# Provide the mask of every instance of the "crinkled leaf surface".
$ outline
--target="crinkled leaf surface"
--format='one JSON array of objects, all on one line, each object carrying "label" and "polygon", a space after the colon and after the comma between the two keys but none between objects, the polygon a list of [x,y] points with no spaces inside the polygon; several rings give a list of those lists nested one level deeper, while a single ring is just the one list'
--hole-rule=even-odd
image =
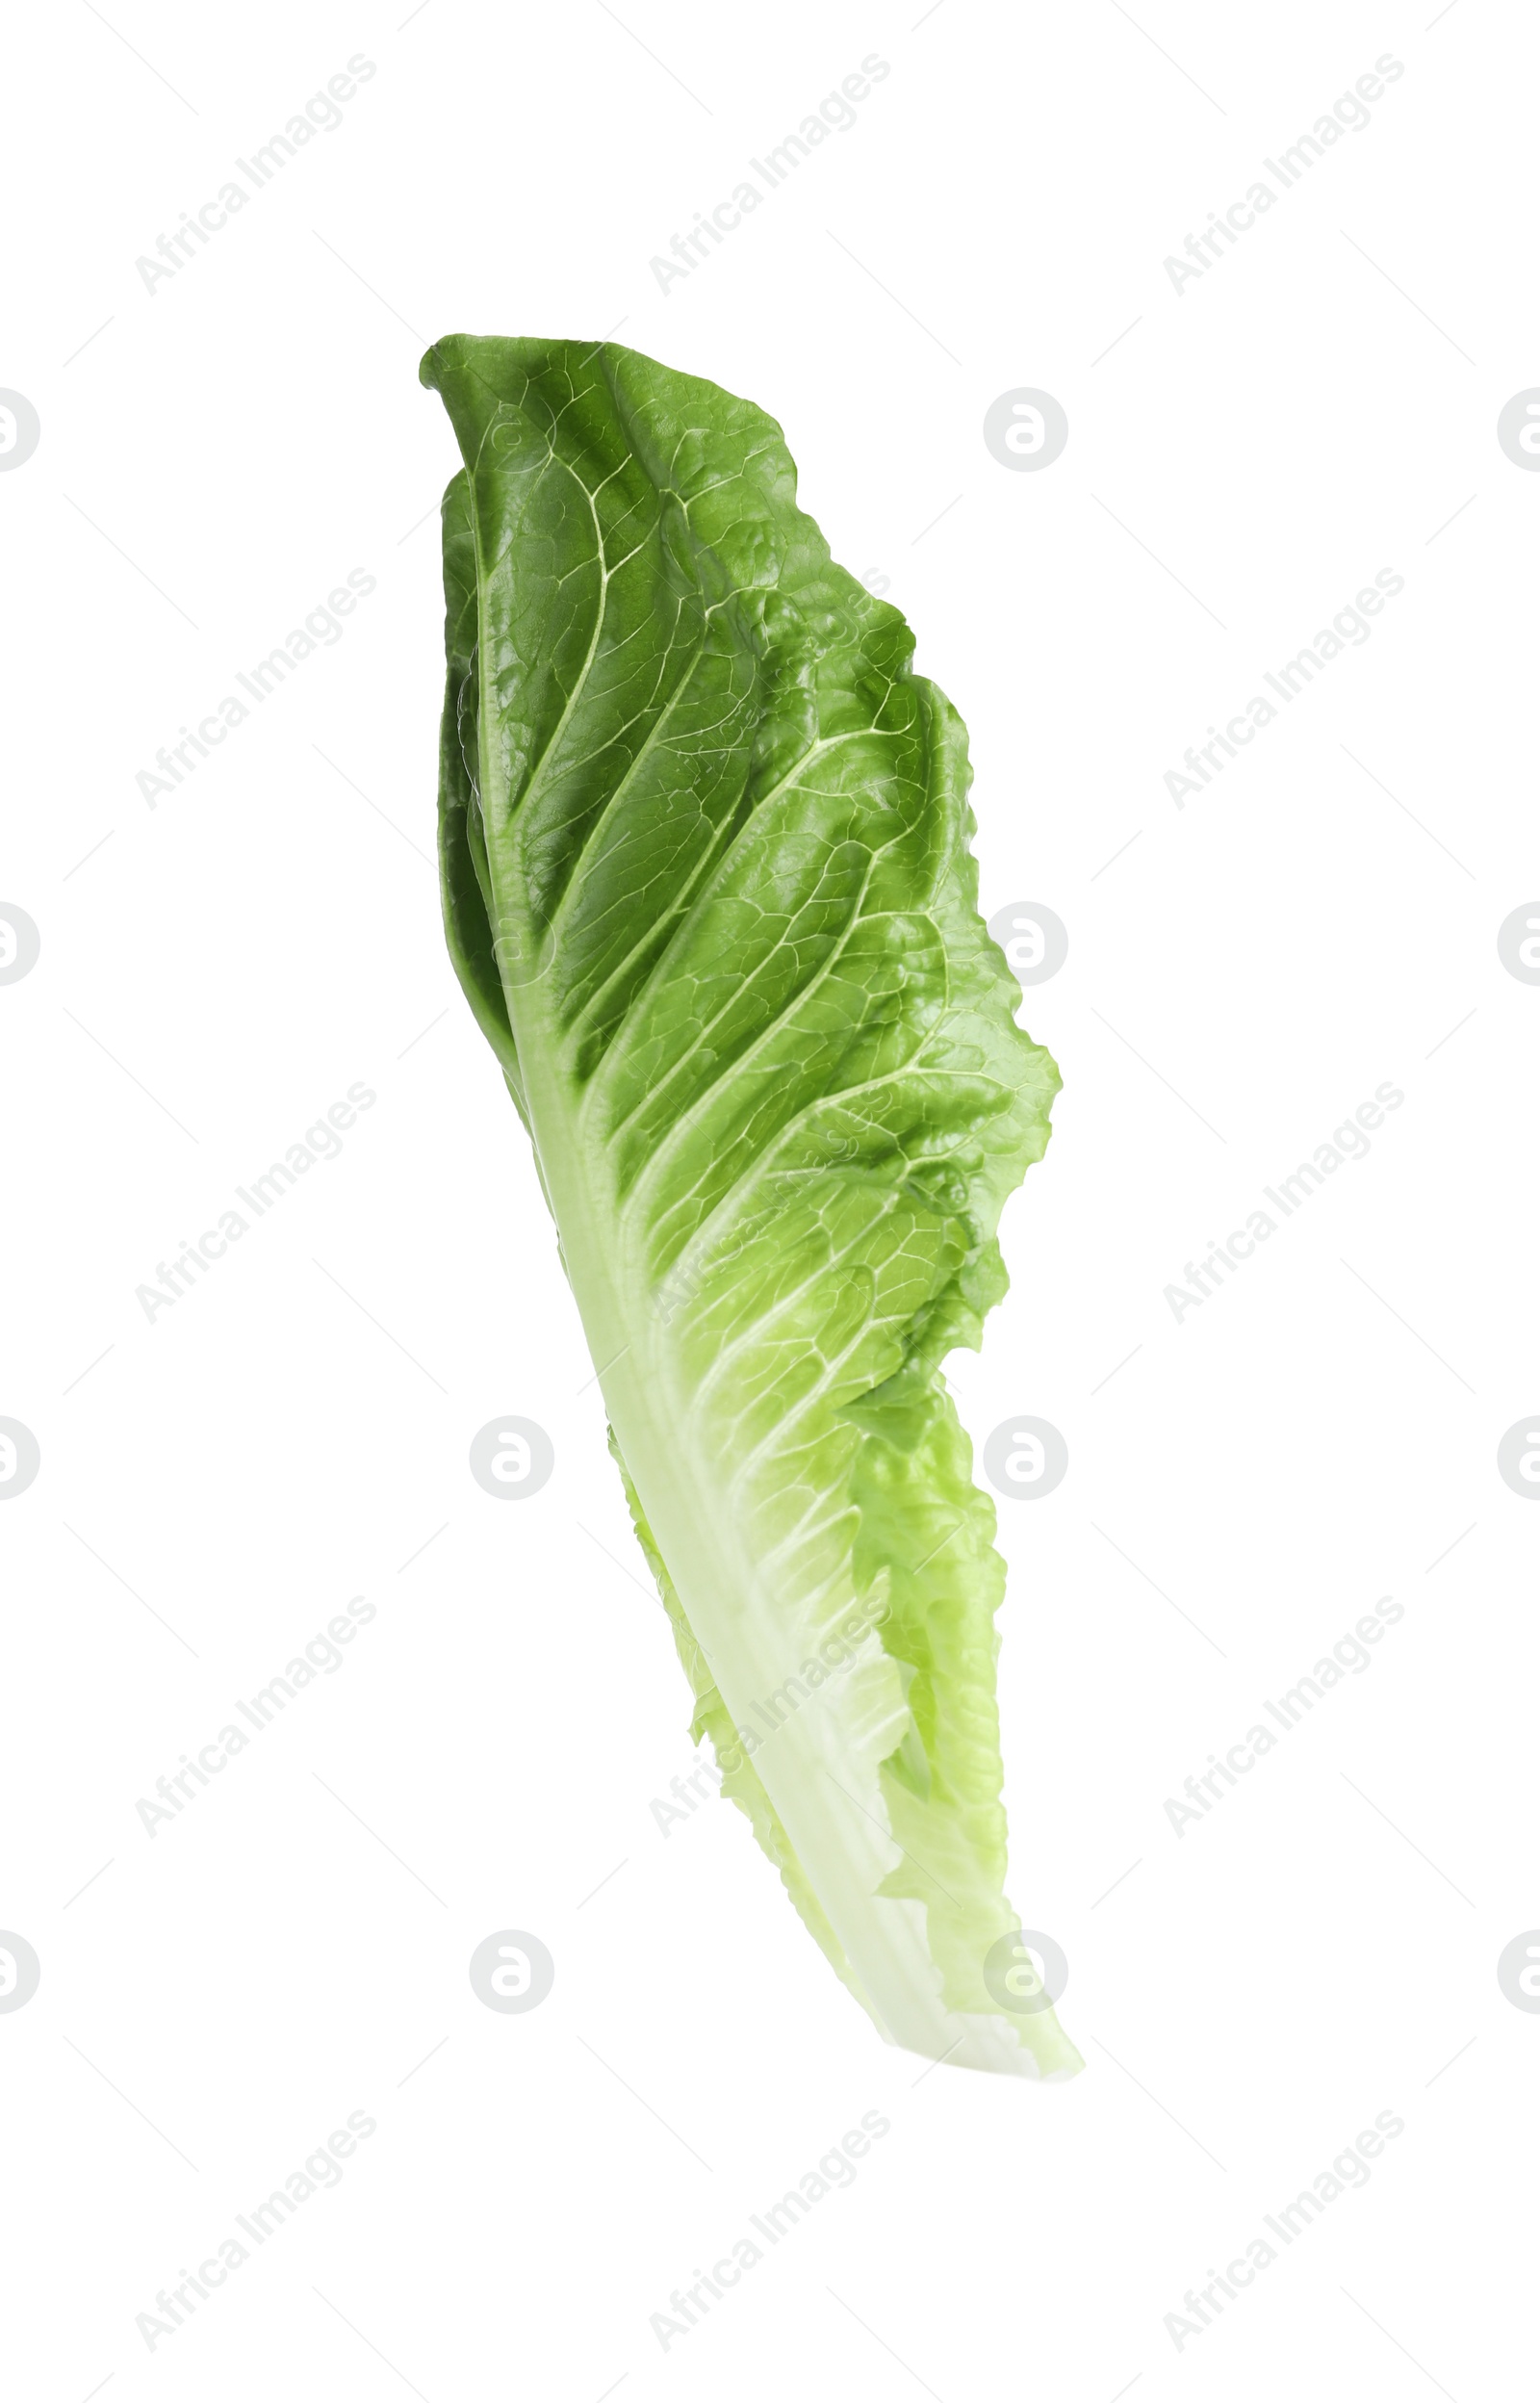
[{"label": "crinkled leaf surface", "polygon": [[1081,2064],[1049,2007],[1022,2009],[988,1957],[1020,1926],[1003,1893],[1006,1841],[993,1673],[1004,1568],[940,1366],[1006,1288],[995,1231],[1003,1201],[1044,1149],[1057,1071],[1013,1021],[1017,987],[977,916],[964,730],[943,694],[912,672],[907,623],[837,565],[795,498],[795,472],[777,424],[754,405],[616,345],[449,337],[422,364],[448,407],[465,464],[444,500],[448,686],[441,753],[441,876],[451,956],[527,1127],[603,1389],[629,1502],[729,1795],[741,1805],[814,1936],[888,2040],[962,2064],[1064,2078]]}]

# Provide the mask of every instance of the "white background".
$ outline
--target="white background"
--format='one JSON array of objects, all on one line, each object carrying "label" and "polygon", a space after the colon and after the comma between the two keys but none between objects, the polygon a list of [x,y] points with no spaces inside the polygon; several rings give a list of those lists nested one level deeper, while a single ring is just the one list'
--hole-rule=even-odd
[{"label": "white background", "polygon": [[[0,378],[39,412],[37,454],[1,479],[7,899],[39,925],[39,964],[1,992],[11,1240],[0,1409],[36,1432],[42,1470],[4,1510],[3,1925],[37,1948],[39,1991],[0,2024],[9,2375],[30,2403],[192,2397],[937,2397],[1511,2394],[1527,2355],[1539,2025],[1499,1991],[1498,1952],[1535,1922],[1534,1549],[1540,1519],[1496,1474],[1498,1439],[1536,1400],[1532,1093],[1539,994],[1500,965],[1496,928],[1540,891],[1533,755],[1536,481],[1498,448],[1499,408],[1540,377],[1531,238],[1536,21],[1519,5],[1084,6],[829,1],[765,13],[669,0],[503,9],[455,0],[234,10],[59,0],[8,37],[9,296]],[[1070,1474],[1038,1504],[1003,1503],[1002,1692],[1016,1907],[1065,1946],[1085,2076],[1055,2091],[923,2066],[880,2045],[795,1920],[741,1819],[715,1800],[663,1837],[649,1805],[691,1761],[684,1685],[634,1545],[524,1135],[445,959],[431,862],[441,665],[435,504],[457,458],[418,355],[449,330],[618,338],[771,409],[836,556],[888,588],[972,731],[984,908],[1034,898],[1066,921],[1069,962],[1022,1013],[1065,1071],[1053,1145],[1004,1223],[1014,1290],[955,1382],[974,1438],[1025,1410],[1065,1431]],[[329,1674],[152,1839],[134,1807],[359,1591],[378,1613]],[[892,2123],[860,2172],[666,2353],[648,2320],[870,2109]],[[355,2109],[378,2121],[335,2190],[320,2194],[153,2353],[134,2322]],[[1299,1729],[1180,1839],[1163,1806],[1387,1592],[1405,1616]],[[153,1324],[135,1292],[358,1079],[378,1095],[343,1145]],[[153,810],[135,778],[355,568],[378,584],[327,646]],[[1250,749],[1178,811],[1162,780],[1383,568],[1406,588]],[[1387,1080],[1405,1104],[1219,1292],[1177,1322],[1163,1291]],[[1221,2317],[1178,2349],[1162,2322],[1384,2110],[1405,2132]],[[665,294],[648,264],[872,53],[891,71],[753,217]],[[1162,264],[1389,52],[1406,71],[1250,232],[1178,294]],[[359,53],[378,70],[243,212],[151,294],[134,265]],[[555,1475],[514,1508],[471,1482],[470,1436],[508,1410],[550,1430]],[[473,1946],[510,1926],[550,1946],[555,1989],[527,2016],[490,2013],[467,1981]],[[1016,385],[1057,395],[1071,435],[1051,469],[1009,474],[983,445],[985,408]]]}]

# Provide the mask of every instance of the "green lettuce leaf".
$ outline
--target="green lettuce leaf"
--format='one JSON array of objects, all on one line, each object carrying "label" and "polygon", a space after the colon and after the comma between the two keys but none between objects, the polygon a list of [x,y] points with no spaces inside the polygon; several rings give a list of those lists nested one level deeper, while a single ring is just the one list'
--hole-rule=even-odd
[{"label": "green lettuce leaf", "polygon": [[527,1128],[601,1382],[630,1508],[696,1697],[695,1722],[812,1934],[887,2039],[937,2059],[1061,2079],[1081,2065],[1049,2007],[1020,2009],[994,1963],[1020,1926],[1003,1893],[1006,1848],[994,1674],[1004,1568],[940,1366],[1006,1289],[995,1231],[1004,1200],[1044,1150],[1057,1070],[1013,1021],[1018,988],[977,915],[964,728],[941,692],[912,673],[907,623],[841,568],[795,500],[795,472],[777,424],[754,405],[617,345],[450,337],[427,352],[421,375],[445,399],[465,464],[444,498],[448,680],[441,750],[441,888],[451,957]]}]

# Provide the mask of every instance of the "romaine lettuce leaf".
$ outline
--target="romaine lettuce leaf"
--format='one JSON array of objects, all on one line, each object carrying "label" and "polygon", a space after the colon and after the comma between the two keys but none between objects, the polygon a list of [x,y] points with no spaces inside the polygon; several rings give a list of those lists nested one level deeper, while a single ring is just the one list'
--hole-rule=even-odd
[{"label": "romaine lettuce leaf", "polygon": [[453,337],[428,351],[421,375],[446,400],[465,464],[444,498],[448,682],[441,748],[441,885],[451,957],[526,1124],[603,1393],[631,1512],[725,1780],[821,1947],[889,2042],[958,2063],[1062,2079],[1081,2065],[1049,2007],[1016,2010],[984,1963],[1020,1926],[1002,1892],[1007,1849],[993,1671],[1005,1571],[940,1366],[1006,1289],[995,1231],[1003,1202],[1044,1149],[1057,1070],[1013,1021],[1018,988],[977,915],[964,728],[941,692],[912,673],[905,620],[837,565],[795,498],[795,472],[777,424],[754,405],[617,345]]}]

